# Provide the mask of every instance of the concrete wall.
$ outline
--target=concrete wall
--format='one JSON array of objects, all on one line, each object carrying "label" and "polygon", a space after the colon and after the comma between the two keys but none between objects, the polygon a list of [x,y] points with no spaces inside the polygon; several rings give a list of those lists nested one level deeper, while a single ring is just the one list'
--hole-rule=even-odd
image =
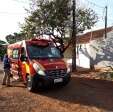
[{"label": "concrete wall", "polygon": [[91,43],[86,44],[86,47],[83,47],[83,44],[82,47],[81,52],[87,57],[90,59],[90,63],[93,67],[94,64],[94,66],[99,68],[109,66],[113,66],[113,32],[109,32],[107,35],[107,38],[106,39],[103,37],[100,38],[92,41],[89,42]]},{"label": "concrete wall", "polygon": [[[107,37],[105,40],[104,36],[99,38],[100,39],[92,40],[88,43],[86,44],[81,44],[81,49],[80,46],[78,50],[77,61],[77,65],[81,67],[88,68],[91,66],[93,66],[99,68],[105,67],[108,66],[113,66],[113,30],[111,33],[110,31],[107,35]],[[70,46],[70,49],[69,47],[65,53],[65,58],[70,59],[70,64],[72,61],[72,49]]]},{"label": "concrete wall", "polygon": [[[82,49],[81,51],[79,47],[78,50],[76,57],[78,57],[76,59],[76,63],[78,67],[86,68],[90,68],[90,60],[87,56],[87,54],[86,56],[83,52],[85,49],[87,45],[82,45]],[[64,54],[65,59],[66,59],[69,64],[72,64],[72,47],[69,47]]]}]

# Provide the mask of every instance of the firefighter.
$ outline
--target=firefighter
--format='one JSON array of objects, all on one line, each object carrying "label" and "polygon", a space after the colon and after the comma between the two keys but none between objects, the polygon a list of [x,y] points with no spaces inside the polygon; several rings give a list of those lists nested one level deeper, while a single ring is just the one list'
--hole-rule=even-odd
[{"label": "firefighter", "polygon": [[7,54],[5,54],[3,60],[3,61],[4,75],[2,85],[5,85],[10,86],[10,62]]}]

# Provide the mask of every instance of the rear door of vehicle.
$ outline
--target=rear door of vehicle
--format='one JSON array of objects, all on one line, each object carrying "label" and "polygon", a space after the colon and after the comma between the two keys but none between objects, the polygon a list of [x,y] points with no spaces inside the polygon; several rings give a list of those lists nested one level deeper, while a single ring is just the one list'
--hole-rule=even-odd
[{"label": "rear door of vehicle", "polygon": [[13,49],[12,53],[11,66],[11,71],[13,75],[14,78],[17,79],[19,78],[20,72],[20,66],[19,57],[19,53],[20,49],[18,48],[14,48],[16,49]]}]

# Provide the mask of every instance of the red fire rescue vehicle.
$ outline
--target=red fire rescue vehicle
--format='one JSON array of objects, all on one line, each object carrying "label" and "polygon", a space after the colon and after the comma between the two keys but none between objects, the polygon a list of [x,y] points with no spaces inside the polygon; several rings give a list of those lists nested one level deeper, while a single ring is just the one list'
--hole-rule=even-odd
[{"label": "red fire rescue vehicle", "polygon": [[69,82],[70,78],[70,69],[66,63],[63,59],[63,56],[59,49],[56,48],[52,41],[48,40],[40,39],[34,39],[30,40],[26,40],[9,45],[8,48],[7,52],[11,62],[11,72],[13,76],[14,77],[18,77],[23,79],[23,80],[26,84],[29,91],[33,91],[35,88],[44,86],[48,86],[51,84],[57,84],[62,83],[60,84],[65,85]]}]

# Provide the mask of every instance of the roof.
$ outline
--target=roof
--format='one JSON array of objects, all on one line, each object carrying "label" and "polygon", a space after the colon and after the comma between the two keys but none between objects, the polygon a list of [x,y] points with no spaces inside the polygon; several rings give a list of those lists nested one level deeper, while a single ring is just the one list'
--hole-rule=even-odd
[{"label": "roof", "polygon": [[[99,38],[102,38],[105,33],[105,28],[97,30],[89,32],[88,32],[82,35],[77,36],[78,40],[77,39],[78,42],[76,43],[89,43],[91,39],[92,40],[95,40]],[[107,33],[113,30],[113,27],[108,27],[107,29]]]},{"label": "roof", "polygon": [[25,43],[30,44],[35,44],[43,46],[49,45],[47,44],[52,41],[44,39],[33,38],[33,39],[28,40],[24,40],[11,44],[8,45],[8,48],[19,48],[25,45]]}]

